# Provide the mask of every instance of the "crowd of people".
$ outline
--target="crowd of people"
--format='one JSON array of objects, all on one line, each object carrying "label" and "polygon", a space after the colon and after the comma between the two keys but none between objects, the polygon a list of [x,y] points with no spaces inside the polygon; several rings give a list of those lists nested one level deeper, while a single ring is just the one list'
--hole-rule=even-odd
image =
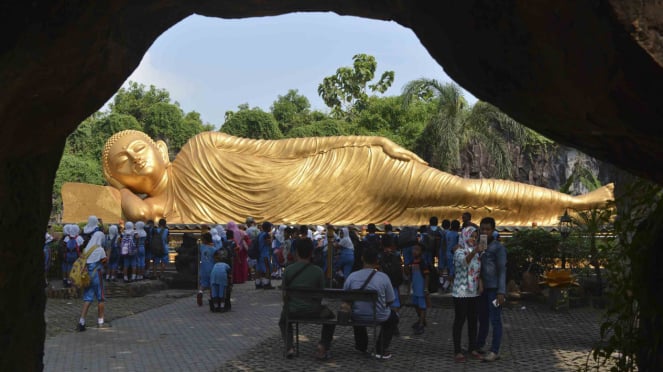
[{"label": "crowd of people", "polygon": [[[471,221],[471,214],[464,213],[461,221],[444,220],[439,227],[437,217],[431,217],[429,225],[420,227],[417,231],[402,229],[399,234],[394,233],[392,226],[386,224],[383,232],[379,233],[375,224],[369,224],[363,238],[354,230],[344,226],[338,233],[329,234],[323,229],[312,230],[303,225],[295,235],[286,235],[286,245],[295,261],[284,259],[286,266],[283,285],[310,288],[329,287],[328,278],[323,274],[327,268],[326,249],[333,248],[334,282],[344,289],[361,289],[374,290],[378,293],[377,316],[381,328],[375,347],[375,358],[391,359],[389,347],[393,336],[399,334],[400,291],[406,283],[411,303],[417,313],[417,320],[412,326],[415,335],[423,334],[427,325],[426,312],[431,305],[430,294],[439,290],[450,291],[454,302],[454,318],[452,334],[455,362],[462,363],[469,357],[488,362],[498,361],[502,334],[501,312],[506,292],[506,251],[495,228],[495,220],[489,217],[482,219],[479,226]],[[283,310],[279,324],[286,343],[287,357],[292,358],[295,354],[292,343],[292,329],[285,322],[284,311],[300,317],[321,317],[320,301],[291,301],[289,308]],[[315,357],[322,360],[329,358],[334,325],[324,324]],[[368,350],[368,337],[366,327],[354,327],[355,349],[364,353]],[[368,303],[353,303],[352,318],[358,320],[367,319],[373,315]],[[467,322],[468,342],[466,354],[461,347],[461,332]],[[490,348],[486,349],[486,339],[492,326],[492,337]],[[263,233],[268,234],[272,225],[263,222]],[[265,253],[262,257],[267,263],[268,257]]]},{"label": "crowd of people", "polygon": [[[495,228],[495,220],[489,217],[482,219],[480,225],[473,224],[470,213],[463,213],[461,220],[443,220],[440,227],[438,217],[431,217],[429,223],[416,229],[404,228],[398,233],[387,223],[380,232],[375,224],[369,224],[364,232],[351,225],[329,231],[323,226],[275,226],[266,220],[259,224],[249,216],[243,225],[230,220],[226,225],[204,226],[200,236],[197,304],[202,307],[206,291],[210,312],[225,312],[230,310],[233,284],[241,284],[253,279],[256,289],[275,289],[270,280],[283,279],[282,286],[320,288],[367,289],[378,291],[378,318],[381,328],[375,348],[376,358],[391,359],[389,348],[392,337],[399,335],[400,292],[405,288],[409,291],[411,304],[417,311],[417,320],[412,326],[414,335],[424,334],[427,324],[427,309],[431,307],[430,294],[439,290],[452,293],[454,305],[453,340],[455,361],[460,363],[470,358],[492,361],[498,360],[502,332],[501,313],[506,291],[506,251]],[[69,273],[76,259],[87,252],[87,267],[91,278],[90,285],[83,289],[84,306],[77,327],[78,331],[85,331],[85,318],[90,305],[96,299],[98,303],[98,326],[104,326],[104,281],[116,281],[122,278],[125,283],[159,277],[168,261],[169,232],[165,218],[155,226],[152,221],[128,221],[122,225],[110,225],[105,232],[102,221],[91,215],[82,230],[76,223],[63,226],[63,236],[58,245],[62,263],[63,287],[71,286]],[[319,359],[329,358],[334,325],[324,325],[316,354]],[[285,311],[311,317],[320,317],[319,304],[293,301]],[[367,352],[368,336],[365,327],[354,327],[355,347],[359,352]],[[293,357],[292,330],[282,314],[279,324],[287,345],[287,357]],[[352,318],[360,320],[373,314],[366,304],[356,303],[352,307]],[[45,238],[45,273],[49,269],[52,235],[47,232]],[[468,341],[467,354],[461,347],[461,332],[467,322]],[[492,326],[490,349],[486,349],[486,339]]]}]

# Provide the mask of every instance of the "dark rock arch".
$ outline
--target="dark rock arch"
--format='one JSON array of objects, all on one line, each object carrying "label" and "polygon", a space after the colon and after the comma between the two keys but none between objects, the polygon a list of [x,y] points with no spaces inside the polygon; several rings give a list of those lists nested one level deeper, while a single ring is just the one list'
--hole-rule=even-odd
[{"label": "dark rock arch", "polygon": [[660,125],[663,113],[658,90],[663,84],[662,5],[657,2],[624,1],[574,2],[485,1],[473,0],[449,2],[377,0],[373,1],[327,0],[311,2],[306,0],[229,2],[214,0],[188,1],[131,1],[95,2],[61,1],[45,2],[15,2],[0,6],[3,41],[0,45],[0,73],[3,91],[0,97],[0,120],[4,142],[0,149],[0,234],[5,237],[0,248],[0,297],[2,301],[0,329],[1,370],[40,370],[42,366],[44,331],[42,283],[40,279],[40,248],[51,205],[50,189],[66,137],[83,119],[103,105],[137,66],[146,50],[161,33],[190,14],[229,18],[275,15],[296,11],[324,11],[394,21],[412,29],[431,54],[456,81],[480,99],[491,102],[521,122],[551,138],[663,185],[663,168],[651,165],[663,160]]}]

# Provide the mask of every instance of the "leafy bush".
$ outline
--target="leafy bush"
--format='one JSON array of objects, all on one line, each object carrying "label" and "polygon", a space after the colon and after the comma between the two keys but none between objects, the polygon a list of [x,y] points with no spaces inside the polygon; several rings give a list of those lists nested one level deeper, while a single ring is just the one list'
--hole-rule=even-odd
[{"label": "leafy bush", "polygon": [[544,271],[553,268],[556,258],[560,258],[559,243],[559,236],[553,234],[543,229],[537,228],[532,229],[522,230],[517,232],[509,239],[504,242],[508,253],[507,272],[508,280],[512,279],[519,282],[524,272],[531,271],[540,274]]}]

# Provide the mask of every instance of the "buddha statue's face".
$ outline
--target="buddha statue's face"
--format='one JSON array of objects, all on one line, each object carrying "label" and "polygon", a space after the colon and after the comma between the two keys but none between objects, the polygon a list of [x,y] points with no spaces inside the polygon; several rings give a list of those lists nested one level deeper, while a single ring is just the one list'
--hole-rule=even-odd
[{"label": "buddha statue's face", "polygon": [[114,179],[128,188],[135,192],[142,193],[149,193],[154,190],[164,176],[168,163],[167,151],[165,148],[165,143],[161,142],[164,146],[159,146],[152,141],[147,136],[136,134],[130,134],[119,138],[110,149],[108,153],[108,162],[110,174]]}]

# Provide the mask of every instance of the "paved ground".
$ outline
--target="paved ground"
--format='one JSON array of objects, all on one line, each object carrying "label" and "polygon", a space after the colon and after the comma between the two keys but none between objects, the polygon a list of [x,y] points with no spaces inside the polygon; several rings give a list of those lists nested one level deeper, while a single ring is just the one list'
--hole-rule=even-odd
[{"label": "paved ground", "polygon": [[[490,364],[473,361],[460,365],[453,362],[451,334],[453,311],[445,302],[429,311],[429,324],[424,335],[414,336],[410,327],[416,316],[413,308],[403,308],[401,322],[401,337],[393,339],[392,347],[393,359],[385,361],[374,361],[354,351],[352,327],[337,327],[332,347],[333,359],[322,364],[311,357],[320,332],[320,326],[308,325],[300,327],[301,355],[293,360],[285,360],[277,324],[280,311],[280,290],[254,290],[251,283],[235,286],[233,311],[228,313],[210,313],[208,308],[195,305],[195,290],[164,290],[141,297],[107,299],[107,319],[112,321],[112,327],[104,329],[89,328],[83,333],[72,332],[81,306],[81,300],[48,299],[46,311],[47,331],[44,362],[46,371],[116,370],[123,371],[279,371],[306,370],[323,371],[341,368],[350,371],[391,371],[412,369],[427,371],[447,369],[473,371],[574,371],[585,364],[591,346],[597,340],[601,313],[589,307],[554,313],[544,305],[531,302],[512,304],[504,310],[504,334],[501,361]],[[89,324],[96,324],[96,310],[93,306],[87,320]],[[462,339],[466,345],[466,328]]]}]

